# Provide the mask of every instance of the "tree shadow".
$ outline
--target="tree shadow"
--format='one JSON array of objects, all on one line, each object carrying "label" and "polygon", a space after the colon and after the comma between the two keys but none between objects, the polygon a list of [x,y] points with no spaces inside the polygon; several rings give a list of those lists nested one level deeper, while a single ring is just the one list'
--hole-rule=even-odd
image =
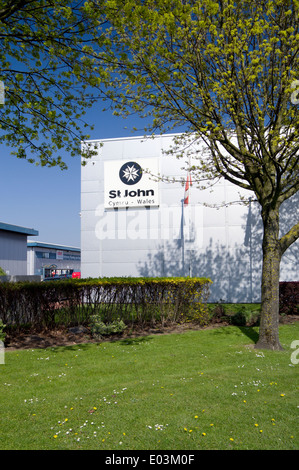
[{"label": "tree shadow", "polygon": [[255,344],[256,344],[259,338],[258,327],[254,327],[238,326],[238,329],[246,336]]},{"label": "tree shadow", "polygon": [[149,254],[146,262],[138,265],[138,270],[141,276],[148,277],[165,277],[180,276],[205,277],[210,279],[211,281],[209,302],[225,302],[229,303],[240,302],[259,302],[261,265],[261,259],[256,258],[252,264],[253,268],[250,271],[250,262],[247,248],[236,244],[232,251],[220,243],[215,243],[210,239],[208,245],[203,249],[193,249],[185,253],[185,266],[183,266],[181,250],[178,241],[169,241],[160,245],[157,251],[153,254]]},{"label": "tree shadow", "polygon": [[[146,277],[166,277],[179,276],[208,277],[213,283],[210,288],[209,302],[239,303],[255,303],[260,302],[261,286],[262,250],[263,227],[260,212],[260,206],[256,201],[252,201],[247,212],[243,217],[244,236],[243,241],[231,245],[220,243],[211,237],[208,241],[203,240],[203,247],[199,247],[194,243],[187,242],[181,239],[161,241],[156,252],[148,254],[146,261],[138,264],[137,268],[140,275]],[[280,230],[282,234],[286,233],[299,218],[299,193],[298,193],[281,206],[280,217]],[[285,280],[297,280],[299,273],[298,263],[299,251],[299,239],[287,251],[281,261],[281,271]]]},{"label": "tree shadow", "polygon": [[137,345],[151,341],[153,338],[154,337],[150,335],[146,335],[144,336],[140,336],[133,338],[125,338],[118,341],[121,345],[129,346],[133,345]]},{"label": "tree shadow", "polygon": [[93,341],[89,342],[85,342],[68,345],[60,345],[60,344],[49,346],[43,349],[51,351],[53,353],[57,354],[69,351],[73,351],[75,352],[79,350],[87,351],[95,347],[96,345],[96,347],[100,346],[101,342],[98,342]]}]

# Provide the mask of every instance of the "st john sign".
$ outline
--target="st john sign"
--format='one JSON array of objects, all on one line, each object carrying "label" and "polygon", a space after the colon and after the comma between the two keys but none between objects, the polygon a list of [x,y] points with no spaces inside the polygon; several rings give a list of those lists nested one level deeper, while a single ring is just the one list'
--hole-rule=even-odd
[{"label": "st john sign", "polygon": [[142,159],[106,161],[104,163],[104,205],[106,209],[133,207],[159,206],[159,184],[156,178],[159,172],[158,165],[158,159],[154,158],[140,158]]}]

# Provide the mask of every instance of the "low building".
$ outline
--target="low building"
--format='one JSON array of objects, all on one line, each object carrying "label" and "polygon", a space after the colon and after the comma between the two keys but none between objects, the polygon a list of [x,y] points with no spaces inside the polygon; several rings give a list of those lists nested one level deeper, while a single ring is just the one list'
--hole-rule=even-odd
[{"label": "low building", "polygon": [[27,247],[27,275],[41,275],[43,279],[59,275],[60,276],[71,276],[73,272],[79,272],[81,268],[81,255],[80,248],[73,247],[28,240]]},{"label": "low building", "polygon": [[0,222],[0,266],[7,276],[27,276],[27,240],[28,236],[37,236],[39,232],[33,229]]}]

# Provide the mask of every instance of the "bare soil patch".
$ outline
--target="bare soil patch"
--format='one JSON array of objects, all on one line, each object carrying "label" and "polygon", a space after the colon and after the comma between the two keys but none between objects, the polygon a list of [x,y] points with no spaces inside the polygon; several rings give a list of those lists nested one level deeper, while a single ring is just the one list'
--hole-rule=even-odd
[{"label": "bare soil patch", "polygon": [[227,325],[224,321],[220,323],[215,323],[205,327],[193,323],[169,325],[153,327],[142,327],[132,329],[129,327],[121,334],[116,334],[100,338],[100,340],[93,337],[89,328],[84,328],[84,331],[75,333],[64,327],[53,330],[22,332],[7,333],[5,340],[5,348],[8,350],[45,348],[63,346],[68,346],[85,343],[94,343],[108,341],[113,341],[121,339],[132,338],[143,336],[162,334],[179,333],[190,330],[207,329]]},{"label": "bare soil patch", "polygon": [[[161,334],[182,333],[189,330],[195,330],[210,329],[229,325],[229,323],[221,320],[215,320],[207,326],[201,326],[195,323],[174,324],[154,327],[150,326],[132,328],[128,327],[122,334],[116,334],[101,338],[100,340],[93,337],[88,327],[79,327],[75,333],[72,328],[61,327],[56,329],[50,330],[36,331],[32,330],[27,332],[7,332],[5,340],[5,349],[9,350],[28,349],[46,348],[64,346],[70,346],[85,343],[95,343],[107,341],[113,341],[122,339]],[[288,315],[280,319],[280,323],[285,324],[289,324],[299,320],[298,315]]]}]

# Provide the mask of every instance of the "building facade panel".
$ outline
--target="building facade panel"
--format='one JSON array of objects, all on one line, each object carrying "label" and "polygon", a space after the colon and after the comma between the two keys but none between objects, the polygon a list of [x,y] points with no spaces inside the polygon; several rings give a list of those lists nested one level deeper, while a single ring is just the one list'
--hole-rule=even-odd
[{"label": "building facade panel", "polygon": [[27,238],[25,235],[12,232],[8,232],[0,231],[0,247],[1,252],[0,257],[1,258],[0,265],[5,272],[9,275],[22,275],[27,273],[27,269],[26,248]]},{"label": "building facade panel", "polygon": [[[241,197],[248,200],[253,194],[235,186],[222,179],[210,189],[198,189],[195,181],[189,191],[189,206],[184,206],[186,170],[190,157],[179,159],[167,154],[173,142],[174,135],[166,135],[153,138],[136,137],[103,140],[96,156],[88,161],[81,171],[81,227],[82,277],[129,276],[205,276],[212,280],[210,301],[247,302],[260,301],[261,247],[262,233],[260,223],[259,207],[254,200],[248,205],[242,204]],[[144,185],[146,171],[138,174],[138,166],[145,160],[159,163],[156,170],[163,179],[151,175],[153,183],[152,188]],[[281,268],[296,278],[298,269],[295,262],[284,259]],[[146,190],[159,193],[159,205],[151,206],[147,198],[139,196]],[[134,208],[125,202],[134,197]],[[119,205],[109,205],[109,200],[117,201]],[[118,173],[124,164],[125,168],[124,174]],[[110,172],[104,171],[109,161]],[[90,143],[99,144],[99,140]]]},{"label": "building facade panel", "polygon": [[38,231],[31,229],[19,226],[4,223],[0,223],[0,265],[4,272],[9,276],[20,276],[27,275],[27,239],[28,235],[33,236],[38,235]]}]

